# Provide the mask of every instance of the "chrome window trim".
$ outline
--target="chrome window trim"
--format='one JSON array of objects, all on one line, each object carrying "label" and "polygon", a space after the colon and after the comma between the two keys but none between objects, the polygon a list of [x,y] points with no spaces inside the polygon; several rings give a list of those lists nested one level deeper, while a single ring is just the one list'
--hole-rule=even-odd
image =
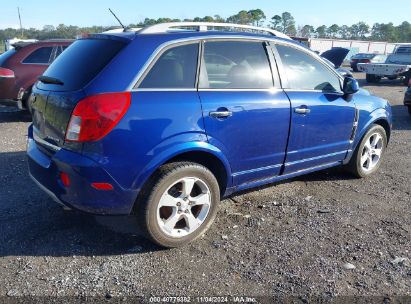
[{"label": "chrome window trim", "polygon": [[[225,36],[217,35],[211,35],[204,37],[193,37],[177,39],[168,41],[163,43],[157,47],[147,60],[128,86],[126,90],[129,91],[136,91],[140,90],[137,87],[147,70],[160,53],[166,48],[170,47],[174,45],[182,44],[188,42],[197,42],[213,40],[236,40],[243,41],[247,40],[254,41],[262,41],[260,42],[268,41],[274,43],[281,42],[275,37],[255,37],[236,35],[223,35]],[[295,42],[290,42],[280,41],[285,45],[289,45],[293,46]]]},{"label": "chrome window trim", "polygon": [[257,89],[238,89],[232,88],[228,89],[220,88],[212,89],[214,88],[199,88],[198,91],[201,92],[211,92],[215,91],[218,92],[222,92],[226,91],[231,92],[235,91],[242,92],[271,92],[276,93],[274,92],[282,91],[281,89],[277,88]]},{"label": "chrome window trim", "polygon": [[188,92],[195,92],[198,90],[194,88],[137,88],[130,91],[135,92],[152,92],[157,91],[161,92],[165,91]]}]

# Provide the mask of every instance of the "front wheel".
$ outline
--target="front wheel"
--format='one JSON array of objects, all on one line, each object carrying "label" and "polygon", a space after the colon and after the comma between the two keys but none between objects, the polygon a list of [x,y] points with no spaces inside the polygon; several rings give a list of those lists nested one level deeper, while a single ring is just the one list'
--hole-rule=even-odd
[{"label": "front wheel", "polygon": [[170,248],[183,246],[193,241],[204,233],[210,227],[213,222],[217,212],[217,205],[220,199],[220,191],[218,183],[213,174],[205,167],[196,163],[188,162],[175,162],[160,167],[145,187],[143,194],[137,203],[137,215],[139,222],[146,237],[157,244],[164,247]]},{"label": "front wheel", "polygon": [[362,178],[371,175],[377,171],[381,165],[381,161],[385,152],[387,145],[387,135],[385,130],[382,126],[378,125],[373,125],[370,129],[365,135],[362,140],[357,147],[351,159],[349,164],[347,165],[347,169],[356,176]]}]

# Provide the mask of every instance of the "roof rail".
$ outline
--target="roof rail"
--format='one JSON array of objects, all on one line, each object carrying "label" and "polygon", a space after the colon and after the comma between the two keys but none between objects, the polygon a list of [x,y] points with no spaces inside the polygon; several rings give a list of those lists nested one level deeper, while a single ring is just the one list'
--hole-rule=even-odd
[{"label": "roof rail", "polygon": [[227,23],[200,22],[199,22],[173,22],[169,23],[165,23],[157,24],[141,29],[137,34],[146,34],[165,33],[169,31],[182,29],[185,28],[196,28],[197,31],[202,32],[206,32],[210,28],[224,28],[228,29],[232,31],[236,29],[247,30],[258,32],[265,32],[278,37],[286,39],[291,39],[290,37],[278,31],[272,29],[266,28],[247,25]]}]

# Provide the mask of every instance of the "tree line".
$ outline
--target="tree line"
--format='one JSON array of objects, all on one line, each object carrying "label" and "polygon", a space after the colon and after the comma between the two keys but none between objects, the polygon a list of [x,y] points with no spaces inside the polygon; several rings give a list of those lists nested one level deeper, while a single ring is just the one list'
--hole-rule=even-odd
[{"label": "tree line", "polygon": [[[182,20],[178,19],[164,18],[153,19],[147,18],[140,22],[134,24],[130,24],[129,27],[143,27],[155,24],[167,22],[192,21],[199,22],[224,22],[268,27],[279,31],[291,36],[310,38],[316,37],[321,38],[334,38],[360,40],[369,40],[393,42],[411,42],[411,25],[407,20],[396,26],[392,23],[376,23],[371,26],[362,21],[352,25],[343,25],[333,24],[329,26],[323,25],[316,27],[309,25],[301,25],[297,26],[295,19],[291,13],[287,12],[269,17],[260,9],[254,9],[249,11],[243,10],[225,19],[219,15],[200,17]],[[118,27],[118,26],[105,27],[103,26],[81,27],[61,24],[56,27],[52,25],[45,25],[42,29],[30,28],[21,30],[10,28],[0,30],[0,40],[10,39],[15,37],[35,39],[74,38],[79,35],[86,33],[91,33],[100,32]]]}]

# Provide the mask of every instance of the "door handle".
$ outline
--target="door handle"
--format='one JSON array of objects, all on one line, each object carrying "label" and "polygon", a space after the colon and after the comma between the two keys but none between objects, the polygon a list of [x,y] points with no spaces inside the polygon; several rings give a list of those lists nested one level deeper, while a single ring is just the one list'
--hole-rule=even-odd
[{"label": "door handle", "polygon": [[221,111],[213,111],[209,112],[209,116],[213,118],[219,118],[217,119],[227,118],[232,116],[232,112],[227,110],[223,110]]},{"label": "door handle", "polygon": [[304,106],[297,108],[295,108],[294,112],[298,114],[308,114],[312,111],[306,107],[302,107]]}]

